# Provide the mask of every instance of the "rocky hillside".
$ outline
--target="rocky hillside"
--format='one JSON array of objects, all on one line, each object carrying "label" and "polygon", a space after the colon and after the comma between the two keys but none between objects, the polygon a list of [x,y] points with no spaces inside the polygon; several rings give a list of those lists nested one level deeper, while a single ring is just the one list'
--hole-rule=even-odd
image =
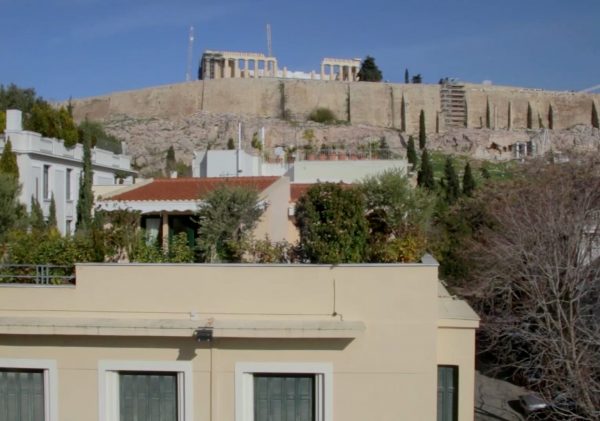
[{"label": "rocky hillside", "polygon": [[[177,160],[190,165],[194,152],[209,149],[225,149],[230,138],[237,144],[238,124],[242,123],[242,143],[245,150],[252,151],[252,138],[258,139],[261,127],[265,128],[265,154],[272,156],[275,146],[295,146],[301,150],[306,144],[312,144],[314,151],[324,147],[334,147],[338,150],[358,151],[365,150],[366,145],[377,145],[383,137],[391,150],[398,156],[404,156],[407,136],[396,130],[366,125],[332,124],[321,124],[309,121],[301,122],[226,114],[199,112],[185,117],[153,118],[144,119],[125,117],[106,121],[104,125],[108,132],[126,141],[128,154],[132,156],[134,165],[145,176],[155,174],[164,168],[167,149],[173,144]],[[449,153],[457,153],[469,155],[476,159],[505,160],[515,158],[516,143],[526,144],[537,154],[574,148],[586,151],[600,151],[600,133],[598,129],[582,125],[562,130],[521,130],[453,129],[442,134],[429,134],[427,147]]]}]

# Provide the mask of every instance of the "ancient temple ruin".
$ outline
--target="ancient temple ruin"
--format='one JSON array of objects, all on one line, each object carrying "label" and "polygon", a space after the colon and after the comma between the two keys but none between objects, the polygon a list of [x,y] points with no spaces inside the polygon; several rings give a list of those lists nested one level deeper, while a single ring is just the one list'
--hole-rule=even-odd
[{"label": "ancient temple ruin", "polygon": [[321,63],[320,72],[308,72],[287,70],[287,67],[279,68],[277,58],[259,53],[223,51],[206,50],[202,56],[198,73],[199,79],[205,80],[212,79],[243,78],[275,78],[350,81],[358,81],[358,73],[360,68],[361,60],[357,58],[351,59],[324,58]]}]

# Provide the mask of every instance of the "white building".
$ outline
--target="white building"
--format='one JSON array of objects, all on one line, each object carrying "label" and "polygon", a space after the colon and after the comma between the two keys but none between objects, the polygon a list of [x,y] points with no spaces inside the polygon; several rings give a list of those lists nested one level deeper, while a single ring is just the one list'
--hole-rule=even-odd
[{"label": "white building", "polygon": [[[22,130],[22,113],[18,110],[6,110],[6,128],[4,136],[0,136],[0,147],[3,151],[6,140],[10,139],[13,151],[17,157],[21,187],[20,201],[25,204],[29,212],[32,197],[36,198],[41,205],[45,216],[48,216],[52,195],[55,199],[58,228],[62,234],[69,234],[74,231],[76,220],[76,211],[79,192],[79,182],[83,166],[83,147],[79,144],[72,148],[65,147],[63,141],[44,137],[38,133]],[[131,183],[135,172],[131,170],[130,157],[101,149],[92,148],[93,185],[114,185],[120,182],[127,184]],[[125,178],[117,181],[117,176]]]},{"label": "white building", "polygon": [[195,152],[192,164],[193,177],[213,177],[288,176],[292,183],[339,182],[348,183],[355,183],[367,176],[379,174],[387,170],[400,169],[405,175],[409,171],[406,159],[362,159],[326,160],[297,160],[293,162],[286,163],[282,155],[279,162],[265,162],[261,157],[239,150],[210,150],[202,152]]}]

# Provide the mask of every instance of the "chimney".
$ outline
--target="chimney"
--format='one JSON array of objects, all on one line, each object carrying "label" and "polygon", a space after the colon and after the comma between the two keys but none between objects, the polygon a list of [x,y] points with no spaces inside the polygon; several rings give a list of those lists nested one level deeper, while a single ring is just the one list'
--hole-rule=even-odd
[{"label": "chimney", "polygon": [[20,110],[10,109],[6,111],[6,132],[13,131],[22,131],[22,113]]}]

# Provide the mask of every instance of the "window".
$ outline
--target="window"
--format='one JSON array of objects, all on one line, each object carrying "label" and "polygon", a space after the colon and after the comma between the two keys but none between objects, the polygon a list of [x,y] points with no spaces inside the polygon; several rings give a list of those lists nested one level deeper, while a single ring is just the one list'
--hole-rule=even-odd
[{"label": "window", "polygon": [[44,165],[43,168],[43,198],[47,200],[50,200],[50,181],[49,179],[50,165]]},{"label": "window", "polygon": [[70,201],[73,200],[72,197],[72,186],[71,188],[72,180],[72,169],[67,167],[66,172],[65,186],[66,194],[66,200]]},{"label": "window", "polygon": [[73,232],[72,224],[72,220],[71,219],[67,219],[66,221],[65,230],[65,234],[68,236],[72,234]]},{"label": "window", "polygon": [[332,399],[333,395],[332,374],[332,365],[327,363],[237,363],[236,368],[235,380],[236,394],[236,421],[333,421]]},{"label": "window", "polygon": [[458,366],[438,366],[438,386],[437,409],[437,421],[458,421]]},{"label": "window", "polygon": [[0,419],[8,421],[53,421],[58,420],[57,413],[57,392],[56,365],[54,361],[42,360],[6,360],[0,359]]},{"label": "window", "polygon": [[103,361],[99,363],[100,420],[111,421],[157,420],[164,421],[192,421],[192,374],[191,362],[149,362],[127,361]]}]

